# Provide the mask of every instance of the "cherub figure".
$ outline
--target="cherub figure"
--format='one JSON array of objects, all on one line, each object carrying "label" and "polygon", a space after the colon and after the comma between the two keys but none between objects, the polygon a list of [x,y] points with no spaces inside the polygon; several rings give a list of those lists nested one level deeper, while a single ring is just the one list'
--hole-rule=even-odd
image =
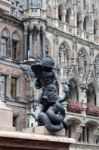
[{"label": "cherub figure", "polygon": [[39,103],[42,104],[42,109],[39,115],[38,114],[38,119],[39,125],[43,125],[51,132],[55,132],[59,131],[63,128],[67,129],[68,127],[64,120],[65,116],[65,110],[63,104],[63,103],[68,97],[69,92],[69,88],[67,84],[64,89],[65,91],[65,98],[61,99],[58,94],[58,91],[56,85],[56,79],[55,75],[53,71],[54,67],[54,63],[53,59],[49,56],[46,56],[42,61],[42,62],[34,64],[31,67],[33,72],[34,72],[36,79],[37,77],[35,84],[36,88],[38,89],[42,88],[42,94],[41,94],[39,99]]}]

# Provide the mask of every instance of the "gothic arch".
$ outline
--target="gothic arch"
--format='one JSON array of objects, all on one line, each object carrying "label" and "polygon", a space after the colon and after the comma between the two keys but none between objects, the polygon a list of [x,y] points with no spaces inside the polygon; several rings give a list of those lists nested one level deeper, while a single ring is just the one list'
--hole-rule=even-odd
[{"label": "gothic arch", "polygon": [[70,117],[66,119],[66,121],[68,124],[69,125],[68,128],[67,133],[66,131],[67,137],[71,138],[72,137],[73,138],[78,125],[81,123],[81,120],[77,118],[73,117]]},{"label": "gothic arch", "polygon": [[94,34],[97,35],[98,35],[98,21],[96,20],[94,20]]},{"label": "gothic arch", "polygon": [[77,118],[73,117],[70,117],[65,120],[69,123],[74,123],[75,121],[75,124],[80,124],[81,122],[81,120]]},{"label": "gothic arch", "polygon": [[64,8],[63,4],[60,4],[58,7],[58,18],[61,22],[62,21],[64,13]]},{"label": "gothic arch", "polygon": [[71,50],[70,46],[67,41],[63,41],[63,43],[62,41],[59,47],[59,50],[63,50],[64,49],[67,53],[68,51],[69,56],[71,52]]},{"label": "gothic arch", "polygon": [[95,87],[93,83],[91,83],[88,85],[87,92],[87,103],[90,103],[96,105],[96,92]]},{"label": "gothic arch", "polygon": [[80,48],[80,50],[78,52],[78,57],[80,55],[85,56],[86,60],[88,59],[88,54],[85,48],[86,47],[84,47]]},{"label": "gothic arch", "polygon": [[1,37],[2,36],[6,38],[10,38],[10,33],[7,27],[3,28],[3,29],[1,33]]},{"label": "gothic arch", "polygon": [[51,17],[53,17],[53,13],[51,12],[53,12],[51,6],[49,4],[47,7],[47,17],[53,18]]},{"label": "gothic arch", "polygon": [[69,84],[70,92],[70,97],[68,97],[72,100],[78,100],[78,84],[76,80],[77,79],[71,78],[73,79],[69,80]]},{"label": "gothic arch", "polygon": [[89,16],[85,16],[84,18],[83,25],[83,29],[86,31],[88,31],[90,26],[90,21]]},{"label": "gothic arch", "polygon": [[66,12],[66,22],[69,23],[70,23],[71,12],[71,8],[68,8]]},{"label": "gothic arch", "polygon": [[85,123],[85,124],[90,126],[90,125],[94,126],[98,126],[98,125],[97,121],[91,120],[87,120]]},{"label": "gothic arch", "polygon": [[81,28],[82,18],[81,12],[77,12],[77,27],[80,28]]}]

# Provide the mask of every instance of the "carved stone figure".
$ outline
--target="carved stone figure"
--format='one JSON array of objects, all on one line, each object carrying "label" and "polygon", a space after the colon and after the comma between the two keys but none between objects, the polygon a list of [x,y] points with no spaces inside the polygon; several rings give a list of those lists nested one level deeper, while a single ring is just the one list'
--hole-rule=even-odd
[{"label": "carved stone figure", "polygon": [[36,79],[37,77],[35,85],[38,89],[42,88],[42,92],[39,99],[39,103],[42,104],[42,109],[40,113],[37,118],[39,125],[43,125],[51,132],[55,132],[59,131],[63,128],[67,129],[68,127],[64,120],[65,116],[65,110],[63,104],[64,101],[68,98],[69,92],[69,88],[67,84],[65,85],[64,86],[65,97],[62,100],[58,95],[58,91],[56,85],[56,79],[55,75],[53,71],[54,67],[54,63],[53,59],[49,56],[46,56],[42,61],[42,62],[34,64],[31,67],[33,72],[34,72]]}]

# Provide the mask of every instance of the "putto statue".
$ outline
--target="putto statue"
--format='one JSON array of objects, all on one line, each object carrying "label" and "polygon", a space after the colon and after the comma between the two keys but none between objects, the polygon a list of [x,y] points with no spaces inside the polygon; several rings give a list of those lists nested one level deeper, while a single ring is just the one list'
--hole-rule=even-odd
[{"label": "putto statue", "polygon": [[55,65],[53,60],[50,56],[46,56],[40,63],[33,64],[31,67],[33,72],[34,72],[36,78],[36,82],[35,85],[37,89],[41,89],[42,87],[42,94],[40,95],[39,102],[42,106],[42,109],[39,115],[38,116],[37,120],[39,125],[43,125],[51,132],[55,132],[59,131],[64,128],[67,130],[68,126],[65,122],[64,120],[65,116],[65,110],[63,104],[64,101],[68,98],[69,92],[69,88],[67,84],[64,85],[64,88],[65,96],[62,100],[58,95],[58,90],[56,84],[56,79],[55,75],[53,71],[55,69],[54,66]]}]

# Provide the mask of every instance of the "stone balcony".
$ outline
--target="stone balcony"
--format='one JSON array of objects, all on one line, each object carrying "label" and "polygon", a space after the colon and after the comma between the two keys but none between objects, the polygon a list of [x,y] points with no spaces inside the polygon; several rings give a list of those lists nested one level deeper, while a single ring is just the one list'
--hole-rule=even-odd
[{"label": "stone balcony", "polygon": [[[99,119],[99,112],[97,112],[98,114],[96,115],[93,114],[91,115],[87,113],[88,104],[82,104],[83,108],[84,109],[80,112],[70,111],[67,109],[68,105],[68,104],[67,102],[65,106],[64,106],[66,110],[66,120],[73,120],[71,119],[75,120],[79,120],[77,121],[82,123],[80,124],[86,124],[88,122],[93,122],[97,125],[99,124],[99,120],[98,117]],[[99,107],[95,107],[98,109],[99,111]]]},{"label": "stone balcony", "polygon": [[26,9],[24,12],[24,18],[31,17],[40,18],[45,20],[46,18],[46,11],[42,9],[38,8],[32,8],[30,9]]},{"label": "stone balcony", "polygon": [[0,10],[4,12],[9,12],[10,11],[10,7],[11,3],[10,4],[9,0],[0,0]]},{"label": "stone balcony", "polygon": [[99,42],[99,37],[91,33],[89,33],[81,29],[74,26],[73,26],[61,21],[53,19],[54,18],[47,18],[47,25],[51,27],[56,28],[61,31],[72,35],[76,36],[89,42],[94,42],[92,43],[98,44]]}]

